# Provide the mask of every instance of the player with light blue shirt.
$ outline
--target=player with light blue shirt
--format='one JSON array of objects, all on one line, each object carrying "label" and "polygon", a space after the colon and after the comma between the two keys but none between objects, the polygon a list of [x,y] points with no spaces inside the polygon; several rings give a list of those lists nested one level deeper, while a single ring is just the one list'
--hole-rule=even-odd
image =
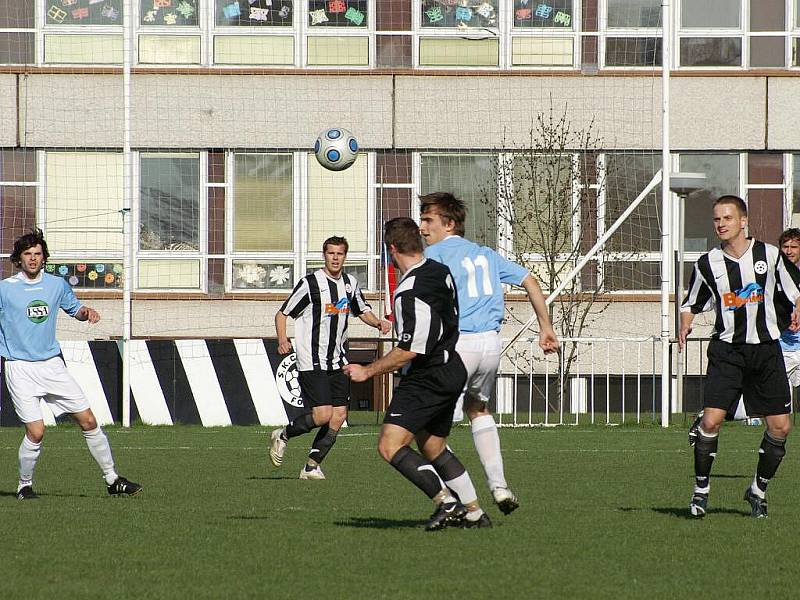
[{"label": "player with light blue shirt", "polygon": [[420,196],[420,232],[428,245],[424,255],[448,266],[455,280],[459,306],[459,339],[456,349],[469,372],[466,388],[456,408],[454,420],[461,421],[465,410],[470,420],[474,442],[495,501],[505,515],[519,507],[519,501],[506,482],[498,432],[494,417],[488,409],[488,402],[494,387],[502,350],[502,341],[499,334],[505,315],[503,284],[520,286],[525,289],[540,325],[539,344],[545,353],[558,351],[559,343],[551,322],[540,286],[527,269],[503,257],[493,250],[464,239],[466,211],[464,203],[450,193],[438,192]]},{"label": "player with light blue shirt", "polygon": [[55,416],[66,413],[71,415],[81,428],[90,452],[100,468],[110,495],[135,495],[143,487],[117,475],[108,439],[96,421],[89,403],[78,384],[68,372],[55,335],[57,314],[59,308],[77,320],[96,323],[101,319],[97,311],[81,304],[65,280],[43,272],[49,252],[41,230],[34,229],[15,241],[11,261],[21,272],[0,282],[0,351],[6,375],[6,383],[16,412],[26,431],[19,449],[19,480],[16,497],[21,501],[39,498],[33,489],[33,473],[40,455],[45,428],[41,402],[46,402]]},{"label": "player with light blue shirt", "polygon": [[[792,387],[800,386],[800,331],[794,333],[788,329],[782,333],[779,341],[783,352],[784,361],[789,382]],[[800,264],[800,229],[796,228],[791,228],[784,231],[779,238],[779,247],[783,253],[790,261],[796,265]]]}]

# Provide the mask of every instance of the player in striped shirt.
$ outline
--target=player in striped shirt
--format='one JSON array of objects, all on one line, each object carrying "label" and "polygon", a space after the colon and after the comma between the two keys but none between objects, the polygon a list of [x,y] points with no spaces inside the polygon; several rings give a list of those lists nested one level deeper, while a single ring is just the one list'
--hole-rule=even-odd
[{"label": "player in striped shirt", "polygon": [[499,335],[505,313],[503,284],[520,286],[525,289],[540,326],[539,345],[545,353],[556,352],[559,346],[539,284],[527,269],[505,258],[489,248],[464,239],[466,211],[464,203],[450,193],[438,192],[420,196],[420,231],[427,244],[424,255],[448,266],[456,283],[460,310],[459,321],[460,334],[457,349],[468,371],[467,383],[454,415],[455,422],[463,419],[462,404],[470,420],[474,444],[484,468],[488,484],[497,505],[504,514],[509,514],[519,506],[518,498],[509,488],[505,477],[498,430],[492,414],[487,406],[494,387],[503,344]]},{"label": "player in striped shirt", "polygon": [[19,472],[17,499],[24,500],[39,498],[33,489],[33,474],[41,452],[45,428],[41,402],[46,402],[55,415],[70,414],[80,427],[90,452],[100,468],[110,495],[133,495],[141,491],[142,486],[117,475],[108,439],[98,424],[87,400],[80,387],[68,372],[55,335],[58,308],[77,320],[97,323],[101,316],[93,309],[82,305],[64,279],[42,272],[50,253],[41,230],[35,229],[16,240],[10,260],[20,270],[17,274],[0,282],[0,348],[7,385],[16,412],[26,431],[18,452]]},{"label": "player in striped shirt", "polygon": [[319,427],[306,463],[299,475],[300,479],[326,479],[320,465],[335,443],[339,430],[346,419],[349,400],[349,383],[341,369],[346,363],[346,350],[348,317],[351,313],[367,324],[378,329],[385,334],[391,330],[391,324],[375,315],[366,301],[355,277],[344,273],[343,269],[349,247],[346,238],[333,236],[323,242],[324,267],[301,279],[275,316],[279,352],[286,355],[293,350],[286,331],[287,318],[295,318],[295,348],[300,387],[305,407],[311,410],[297,418],[286,427],[274,430],[271,435],[270,458],[275,466],[281,466],[288,441]]},{"label": "player in striped shirt", "polygon": [[[707,353],[708,364],[704,390],[704,412],[694,447],[695,488],[689,507],[691,516],[702,517],[706,514],[712,464],[717,453],[719,429],[726,416],[742,395],[748,415],[765,417],[766,429],[759,450],[759,458],[754,479],[745,491],[744,498],[750,505],[753,518],[767,517],[766,488],[785,455],[785,441],[791,429],[790,413],[791,397],[782,354],[778,339],[787,326],[793,331],[800,329],[800,270],[774,246],[746,237],[747,207],[741,198],[729,195],[718,198],[713,207],[713,222],[721,245],[705,254],[695,264],[687,295],[681,307],[681,319],[678,340],[683,349],[691,331],[695,314],[713,309],[716,314],[714,329]],[[783,304],[787,298],[794,307],[789,321]]]}]

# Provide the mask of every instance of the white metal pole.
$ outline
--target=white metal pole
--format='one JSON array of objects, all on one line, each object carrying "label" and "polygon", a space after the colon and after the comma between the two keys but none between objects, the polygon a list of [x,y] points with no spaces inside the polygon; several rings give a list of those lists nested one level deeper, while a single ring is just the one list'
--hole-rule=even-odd
[{"label": "white metal pole", "polygon": [[661,269],[661,351],[662,355],[661,374],[661,425],[668,428],[670,417],[671,380],[669,295],[671,290],[672,252],[672,216],[670,183],[669,179],[671,166],[670,157],[670,130],[669,107],[671,52],[671,21],[672,15],[670,0],[662,0],[662,174],[662,220],[663,224],[661,250],[662,254]]},{"label": "white metal pole", "polygon": [[123,323],[122,348],[122,425],[127,428],[131,426],[130,367],[131,313],[131,298],[133,259],[132,223],[133,171],[131,144],[131,67],[133,59],[133,0],[124,0],[123,5],[123,150],[123,207],[122,211],[123,221]]}]

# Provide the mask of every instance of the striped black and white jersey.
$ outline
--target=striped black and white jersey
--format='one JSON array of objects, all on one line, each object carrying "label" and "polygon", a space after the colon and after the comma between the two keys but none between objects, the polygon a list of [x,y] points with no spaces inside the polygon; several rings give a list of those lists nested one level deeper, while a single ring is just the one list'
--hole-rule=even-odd
[{"label": "striped black and white jersey", "polygon": [[738,259],[726,254],[718,247],[703,255],[696,263],[690,280],[688,293],[681,306],[681,312],[698,313],[714,309],[716,316],[712,337],[731,343],[747,343],[752,344],[778,340],[782,332],[789,324],[790,311],[786,310],[787,301],[793,305],[800,296],[800,272],[797,267],[782,255],[777,247],[751,238],[748,250]]},{"label": "striped black and white jersey", "polygon": [[340,369],[346,364],[345,349],[349,313],[358,316],[371,310],[355,277],[343,272],[337,280],[329,277],[323,269],[319,269],[300,280],[280,309],[282,313],[296,320],[294,345],[298,370],[303,371]]},{"label": "striped black and white jersey", "polygon": [[433,260],[426,259],[412,267],[406,272],[395,290],[394,303],[394,323],[399,348],[418,354],[407,367],[409,373],[429,367],[447,364],[455,354],[455,346],[458,340],[459,328],[458,304],[455,286],[452,275],[446,266]]}]

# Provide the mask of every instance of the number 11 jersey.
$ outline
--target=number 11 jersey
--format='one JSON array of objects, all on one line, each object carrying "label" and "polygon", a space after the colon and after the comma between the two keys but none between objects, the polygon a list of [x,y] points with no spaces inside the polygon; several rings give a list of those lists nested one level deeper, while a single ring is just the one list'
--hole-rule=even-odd
[{"label": "number 11 jersey", "polygon": [[529,274],[527,269],[503,257],[493,250],[458,236],[449,236],[443,240],[426,248],[424,252],[425,256],[448,266],[454,278],[457,290],[459,309],[459,330],[463,333],[477,333],[489,331],[499,331],[504,317],[504,293],[502,284],[520,285]]}]

